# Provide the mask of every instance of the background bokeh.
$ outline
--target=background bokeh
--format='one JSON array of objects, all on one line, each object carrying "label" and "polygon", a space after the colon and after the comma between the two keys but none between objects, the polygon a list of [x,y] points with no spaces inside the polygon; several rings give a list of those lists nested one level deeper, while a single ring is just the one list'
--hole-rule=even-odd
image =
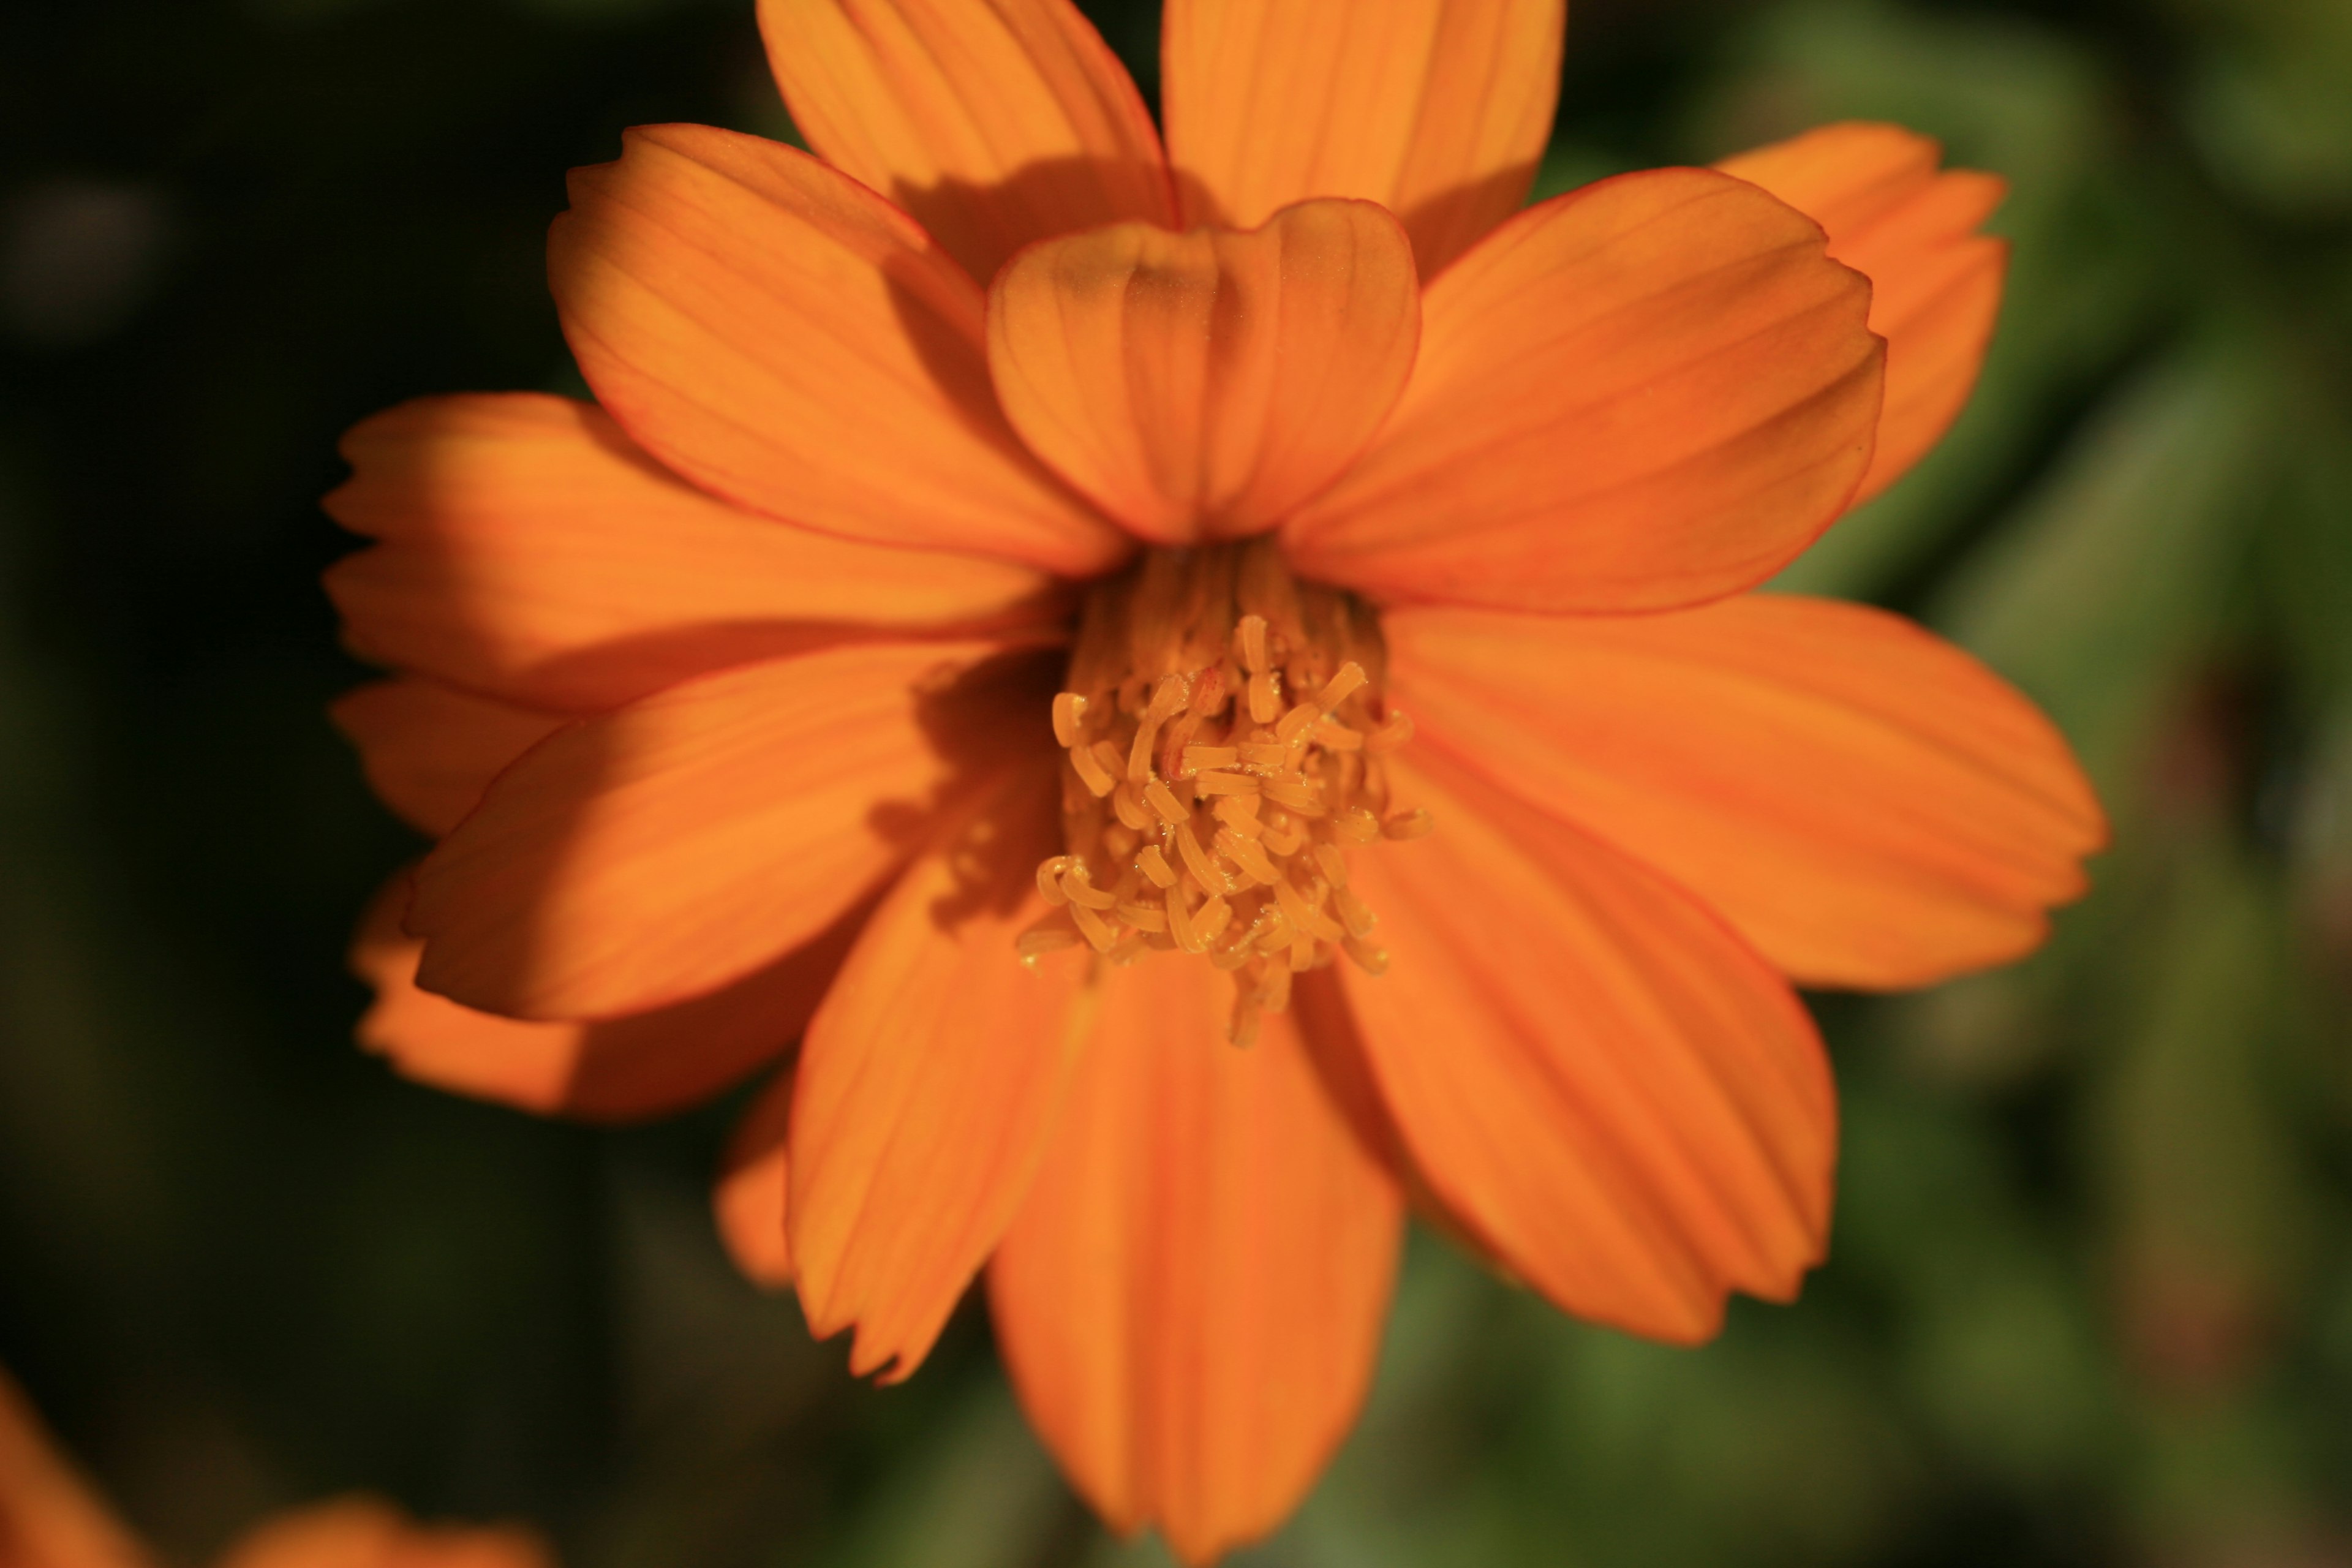
[{"label": "background bokeh", "polygon": [[[362,994],[341,966],[353,913],[414,843],[370,801],[321,705],[354,680],[315,575],[349,545],[317,510],[343,426],[421,392],[575,385],[541,282],[541,240],[568,166],[611,158],[625,124],[689,119],[789,136],[744,0],[14,0],[0,8],[0,1362],[12,1365],[135,1523],[189,1563],[268,1507],[364,1485],[427,1512],[539,1520],[576,1568],[1104,1568],[1166,1560],[1102,1537],[1022,1426],[971,1306],[911,1385],[876,1392],[722,1261],[704,1195],[728,1108],[646,1129],[557,1126],[411,1088],[348,1044]],[[1417,1236],[1370,1413],[1301,1516],[1247,1564],[2352,1564],[2352,4],[2335,0],[1578,0],[1549,191],[1629,166],[1705,160],[1835,117],[1895,118],[2012,180],[2011,297],[1980,393],[1944,449],[1792,569],[1791,584],[1894,605],[1970,645],[2046,703],[2084,753],[2118,824],[2094,893],[2031,963],[1907,998],[1817,997],[1845,1099],[1844,1166],[1832,1257],[1792,1309],[1738,1304],[1719,1343],[1682,1352],[1577,1326]],[[1155,7],[1104,0],[1088,6],[1150,89]]]}]

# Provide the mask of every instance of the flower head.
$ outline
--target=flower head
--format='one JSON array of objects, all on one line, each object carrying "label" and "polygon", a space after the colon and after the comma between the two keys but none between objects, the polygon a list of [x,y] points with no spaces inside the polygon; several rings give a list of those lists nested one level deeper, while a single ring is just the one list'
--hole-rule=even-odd
[{"label": "flower head", "polygon": [[774,1060],[719,1185],[720,1224],[750,1272],[794,1286],[818,1333],[854,1328],[853,1368],[906,1376],[980,1268],[1021,1398],[1075,1482],[1107,1517],[1202,1562],[1279,1522],[1347,1429],[1368,1382],[1408,1199],[1568,1311],[1665,1340],[1710,1335],[1732,1289],[1785,1300],[1825,1247],[1836,1131],[1828,1066],[1792,984],[1910,985],[2026,952],[2103,833],[2098,809],[2052,727],[1968,656],[1883,613],[1751,591],[1927,447],[1964,401],[1998,301],[2002,251],[1977,233],[1998,182],[1937,171],[1934,144],[1888,126],[1837,126],[1713,169],[1632,174],[1518,211],[1548,132],[1563,15],[1557,0],[1415,0],[1379,8],[1171,0],[1165,16],[1165,144],[1129,80],[1068,0],[766,0],[761,15],[781,87],[817,155],[694,125],[632,131],[619,162],[578,173],[550,250],[556,302],[596,405],[521,395],[411,403],[355,428],[334,515],[378,542],[330,574],[355,648],[404,672],[340,706],[381,792],[440,844],[370,919],[358,961],[381,991],[362,1034],[412,1075],[544,1110],[620,1117],[682,1105]]}]

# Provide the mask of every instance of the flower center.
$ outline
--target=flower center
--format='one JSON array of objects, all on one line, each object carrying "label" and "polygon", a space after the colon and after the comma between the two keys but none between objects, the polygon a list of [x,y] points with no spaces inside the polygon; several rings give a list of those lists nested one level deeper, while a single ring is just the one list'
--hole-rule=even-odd
[{"label": "flower center", "polygon": [[1039,864],[1037,886],[1055,911],[1018,938],[1024,960],[1084,942],[1116,965],[1170,951],[1197,956],[1237,978],[1232,1038],[1250,1045],[1263,1014],[1286,1008],[1294,974],[1331,963],[1340,952],[1377,974],[1388,957],[1371,940],[1377,917],[1349,887],[1349,853],[1384,838],[1416,838],[1432,828],[1426,811],[1391,814],[1382,757],[1412,738],[1412,721],[1381,703],[1384,650],[1374,612],[1350,595],[1293,578],[1268,539],[1153,552],[1088,595],[1065,689],[1052,700],[1055,734],[1068,754],[1063,790],[1066,851]]}]

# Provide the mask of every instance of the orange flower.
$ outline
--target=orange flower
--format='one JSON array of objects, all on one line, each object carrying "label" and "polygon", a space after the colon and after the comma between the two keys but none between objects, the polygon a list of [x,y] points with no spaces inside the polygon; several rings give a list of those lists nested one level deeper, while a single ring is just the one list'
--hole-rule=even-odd
[{"label": "orange flower", "polygon": [[[370,1497],[352,1496],[272,1516],[233,1543],[218,1560],[217,1568],[552,1568],[552,1559],[533,1535],[515,1528],[418,1527],[397,1510]],[[70,1462],[56,1450],[33,1407],[5,1373],[0,1373],[0,1563],[10,1568],[152,1568],[157,1560],[97,1496]]]},{"label": "orange flower", "polygon": [[440,844],[369,921],[356,961],[381,991],[362,1037],[411,1076],[541,1110],[617,1118],[677,1107],[776,1060],[718,1187],[720,1226],[754,1277],[794,1283],[815,1332],[854,1328],[853,1369],[908,1375],[981,1267],[1019,1394],[1076,1486],[1120,1529],[1153,1524],[1196,1563],[1273,1528],[1308,1486],[1361,1403],[1390,1289],[1406,1196],[1567,1311],[1677,1342],[1711,1335],[1731,1289],[1786,1300],[1824,1247],[1836,1132],[1828,1065],[1791,984],[1907,986],[2025,952],[2102,837],[2100,812],[2053,728],[1971,658],[1893,616],[1749,592],[1932,444],[1965,398],[1990,329],[2004,255],[1974,231],[2000,190],[1894,127],[1840,125],[1728,164],[1616,177],[1517,214],[1549,130],[1562,23],[1559,0],[1402,0],[1381,9],[1170,0],[1164,142],[1124,72],[1067,0],[765,0],[761,19],[793,117],[823,157],[702,126],[635,130],[618,163],[580,172],[551,243],[553,293],[596,405],[519,395],[415,402],[357,426],[333,514],[378,542],[330,574],[357,651],[406,672],[340,706],[380,792]]}]

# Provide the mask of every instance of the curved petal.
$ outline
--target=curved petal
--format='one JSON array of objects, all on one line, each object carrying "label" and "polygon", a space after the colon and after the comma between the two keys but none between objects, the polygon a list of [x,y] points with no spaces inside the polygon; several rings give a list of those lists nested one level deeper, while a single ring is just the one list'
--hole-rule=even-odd
[{"label": "curved petal", "polygon": [[713,1212],[718,1232],[731,1259],[747,1279],[767,1289],[790,1287],[794,1277],[787,1225],[790,1187],[788,1133],[796,1082],[795,1069],[788,1064],[761,1090],[730,1140],[713,1193]]},{"label": "curved petal", "polygon": [[1938,172],[1939,144],[1894,124],[1845,121],[1723,161],[1716,167],[1762,187],[1820,222],[1830,237],[1829,256],[1865,274],[1873,282],[1870,329],[1887,341],[1886,392],[1873,462],[1853,500],[1855,505],[1879,493],[1932,448],[1957,417],[1973,388],[1998,315],[2008,257],[2006,242],[1976,232],[2006,195],[2006,181],[1977,171]]},{"label": "curved petal", "polygon": [[362,1047],[385,1058],[403,1078],[531,1112],[602,1122],[644,1120],[701,1103],[787,1050],[803,1032],[866,915],[863,905],[811,942],[730,986],[667,1007],[595,1022],[535,1022],[478,1012],[417,987],[415,978],[423,944],[399,929],[410,895],[404,872],[380,896],[363,920],[351,955],[352,971],[374,987],[377,995],[355,1031]]},{"label": "curved petal", "polygon": [[524,752],[567,721],[566,717],[480,698],[428,679],[404,678],[370,683],[345,694],[329,706],[331,719],[361,753],[362,768],[371,787],[394,813],[422,832],[436,838],[450,831],[478,803],[491,779]]},{"label": "curved petal", "polygon": [[1118,1530],[1157,1524],[1181,1558],[1198,1564],[1274,1529],[1299,1501],[1353,1422],[1370,1382],[1393,1279],[1402,1212],[1398,1187],[1321,1079],[1290,1014],[1269,1016],[1255,1047],[1238,1051],[1223,1038],[1232,982],[1194,962],[1154,956],[1106,977],[1101,1018],[1045,1165],[989,1270],[991,1306],[1002,1351],[1025,1409],[1076,1487]]},{"label": "curved petal", "polygon": [[274,1515],[230,1544],[215,1568],[556,1568],[552,1553],[532,1531],[514,1526],[418,1525],[394,1506],[371,1496],[355,1494]]},{"label": "curved petal", "polygon": [[1047,911],[1035,891],[1034,866],[1058,844],[1052,773],[1041,766],[1015,769],[998,779],[982,810],[945,833],[883,901],[807,1033],[790,1129],[794,1184],[789,1223],[802,1306],[819,1338],[856,1325],[850,1369],[896,1383],[916,1369],[1028,1188],[1063,1097],[1084,1027],[1075,1009],[1087,957],[1065,952],[1027,967],[1014,951],[1018,932]]},{"label": "curved petal", "polygon": [[1316,201],[1292,205],[1250,233],[1204,229],[1179,235],[1144,224],[1123,225],[1034,246],[1007,266],[991,290],[989,366],[1005,413],[1030,447],[1089,498],[1145,539],[1172,543],[1263,531],[1333,479],[1374,436],[1410,374],[1418,331],[1418,292],[1410,248],[1392,217],[1369,202]]},{"label": "curved petal", "polygon": [[1671,168],[1607,180],[1531,209],[1496,232],[1424,290],[1422,350],[1412,383],[1381,435],[1354,468],[1286,525],[1284,544],[1299,572],[1387,598],[1551,611],[1652,611],[1717,598],[1766,578],[1807,545],[1842,510],[1867,464],[1879,405],[1883,346],[1864,327],[1870,289],[1862,276],[1825,258],[1821,230],[1803,216],[1745,183],[1706,171]]},{"label": "curved petal", "polygon": [[1697,1342],[1717,1331],[1728,1289],[1786,1300],[1825,1246],[1835,1147],[1834,1099],[1825,1056],[1807,1015],[1785,982],[1706,910],[1662,877],[1419,748],[1391,759],[1398,790],[1437,816],[1433,837],[1359,855],[1351,882],[1377,912],[1392,963],[1378,979],[1349,967],[1342,979],[1366,1052],[1416,1165],[1454,1219],[1558,1306],[1582,1317],[1671,1342]]},{"label": "curved petal", "polygon": [[550,279],[569,342],[598,399],[656,458],[694,482],[743,505],[824,531],[886,543],[992,554],[1073,576],[1116,564],[1128,542],[1024,452],[994,406],[984,356],[984,299],[972,279],[898,210],[845,175],[791,148],[714,128],[673,124],[628,131],[620,162],[573,171],[571,207],[550,234]]},{"label": "curved petal", "polygon": [[152,1568],[155,1560],[115,1516],[56,1446],[34,1405],[5,1371],[0,1371],[0,1560],[14,1568]]},{"label": "curved petal", "polygon": [[988,630],[1055,615],[1045,573],[996,559],[863,543],[790,525],[716,499],[662,468],[593,405],[531,393],[437,396],[406,403],[355,425],[341,446],[354,472],[323,504],[342,526],[382,542],[330,567],[325,583],[347,623],[347,639],[359,656],[530,705],[578,711],[604,710],[698,673],[889,630]]},{"label": "curved petal", "polygon": [[604,1017],[644,1011],[709,993],[758,969],[829,926],[920,843],[931,807],[956,795],[961,776],[1003,749],[1046,751],[1045,691],[1031,661],[987,663],[987,644],[868,644],[753,665],[705,677],[559,732],[495,780],[478,808],[421,865],[407,928],[427,942],[419,984],[467,1005],[522,1018]]},{"label": "curved petal", "polygon": [[1164,14],[1163,95],[1170,151],[1188,222],[1254,226],[1287,203],[1314,196],[1354,196],[1379,202],[1402,217],[1423,278],[1432,277],[1522,205],[1551,130],[1566,9],[1563,0],[1389,0],[1379,5],[1270,5],[1261,0],[1170,0]]},{"label": "curved petal", "polygon": [[2045,935],[2045,910],[2084,890],[2079,861],[2104,841],[2103,815],[2063,738],[2023,697],[1963,651],[1901,618],[1857,605],[1754,594],[1663,616],[1552,619],[1425,607],[1387,616],[1391,700],[1412,710],[1424,737],[1534,806],[1582,826],[1673,877],[1729,920],[1764,955],[1801,983],[1874,987],[1915,985],[2021,955]]},{"label": "curved petal", "polygon": [[1034,240],[1132,218],[1173,226],[1174,203],[1157,131],[1132,79],[1085,16],[1066,0],[763,0],[759,16],[771,63],[796,126],[823,158],[908,211],[983,284],[1018,247]]}]

